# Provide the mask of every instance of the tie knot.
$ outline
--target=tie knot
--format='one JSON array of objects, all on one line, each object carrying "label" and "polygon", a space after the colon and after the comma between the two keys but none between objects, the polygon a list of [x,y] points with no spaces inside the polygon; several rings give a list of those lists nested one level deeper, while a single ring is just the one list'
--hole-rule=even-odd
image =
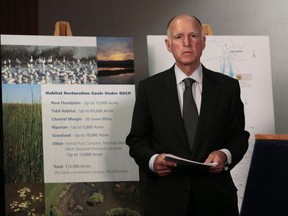
[{"label": "tie knot", "polygon": [[192,84],[196,81],[194,79],[190,78],[186,78],[182,81],[184,81],[185,87],[186,88],[188,88],[192,86]]}]

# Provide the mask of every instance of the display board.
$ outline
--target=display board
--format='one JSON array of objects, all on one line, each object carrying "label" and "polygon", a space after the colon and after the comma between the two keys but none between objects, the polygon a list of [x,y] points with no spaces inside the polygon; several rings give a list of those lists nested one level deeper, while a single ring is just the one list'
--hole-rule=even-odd
[{"label": "display board", "polygon": [[138,168],[134,161],[129,155],[125,139],[129,131],[135,99],[133,38],[124,37],[74,37],[1,35],[1,59],[3,128],[6,215],[48,215],[52,216],[61,215],[116,215],[122,212],[129,214],[139,215],[139,184]]},{"label": "display board", "polygon": [[[206,45],[201,60],[204,66],[210,69],[227,75],[239,80],[241,88],[241,97],[244,104],[246,126],[246,130],[250,132],[249,148],[244,158],[232,171],[232,175],[238,191],[239,206],[241,206],[251,159],[255,141],[254,136],[257,133],[275,133],[274,113],[272,87],[270,55],[269,36],[206,36]],[[152,35],[147,37],[148,54],[149,70],[149,74],[152,75],[170,68],[175,62],[171,53],[167,51],[165,43],[166,35],[156,36]]]}]

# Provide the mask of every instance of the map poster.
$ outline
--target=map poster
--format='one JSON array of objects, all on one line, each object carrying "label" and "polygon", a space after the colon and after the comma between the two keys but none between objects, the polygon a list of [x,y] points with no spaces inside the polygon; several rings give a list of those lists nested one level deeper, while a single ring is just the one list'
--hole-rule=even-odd
[{"label": "map poster", "polygon": [[7,216],[30,215],[48,215],[52,216],[69,215],[116,215],[122,212],[128,215],[139,215],[139,184],[138,167],[129,155],[128,147],[125,143],[125,139],[130,129],[133,108],[135,99],[133,38],[124,37],[76,37],[1,35],[1,74],[3,137],[4,153],[5,191],[5,208]]},{"label": "map poster", "polygon": [[[238,190],[238,198],[239,210],[242,203],[246,182],[255,141],[255,134],[275,133],[274,113],[272,87],[270,54],[269,36],[206,36],[206,46],[201,57],[201,61],[204,66],[212,70],[222,73],[239,80],[241,91],[241,98],[244,104],[246,126],[246,130],[250,132],[249,148],[244,158],[232,171],[232,176]],[[165,35],[158,36],[150,35],[147,39],[148,52],[149,74],[152,75],[170,68],[175,62],[171,53],[167,51],[165,43]]]}]

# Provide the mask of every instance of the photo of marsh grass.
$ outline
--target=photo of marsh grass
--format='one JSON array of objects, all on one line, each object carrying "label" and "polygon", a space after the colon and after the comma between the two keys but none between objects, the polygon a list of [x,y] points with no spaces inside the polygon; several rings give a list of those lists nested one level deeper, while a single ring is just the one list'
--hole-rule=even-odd
[{"label": "photo of marsh grass", "polygon": [[3,113],[2,117],[3,125],[4,162],[5,183],[44,183],[43,170],[43,156],[42,133],[42,117],[40,91],[40,85],[18,85],[2,84],[2,107]]}]

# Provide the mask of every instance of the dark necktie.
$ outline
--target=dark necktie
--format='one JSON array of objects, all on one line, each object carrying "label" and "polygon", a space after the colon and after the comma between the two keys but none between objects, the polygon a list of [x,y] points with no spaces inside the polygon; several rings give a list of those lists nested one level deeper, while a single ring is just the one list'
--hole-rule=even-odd
[{"label": "dark necktie", "polygon": [[196,81],[190,78],[187,78],[183,80],[185,84],[185,88],[183,96],[183,116],[184,124],[186,131],[186,133],[191,150],[194,142],[194,139],[196,132],[198,121],[198,113],[197,108],[195,102],[193,98],[192,91],[192,84]]}]

